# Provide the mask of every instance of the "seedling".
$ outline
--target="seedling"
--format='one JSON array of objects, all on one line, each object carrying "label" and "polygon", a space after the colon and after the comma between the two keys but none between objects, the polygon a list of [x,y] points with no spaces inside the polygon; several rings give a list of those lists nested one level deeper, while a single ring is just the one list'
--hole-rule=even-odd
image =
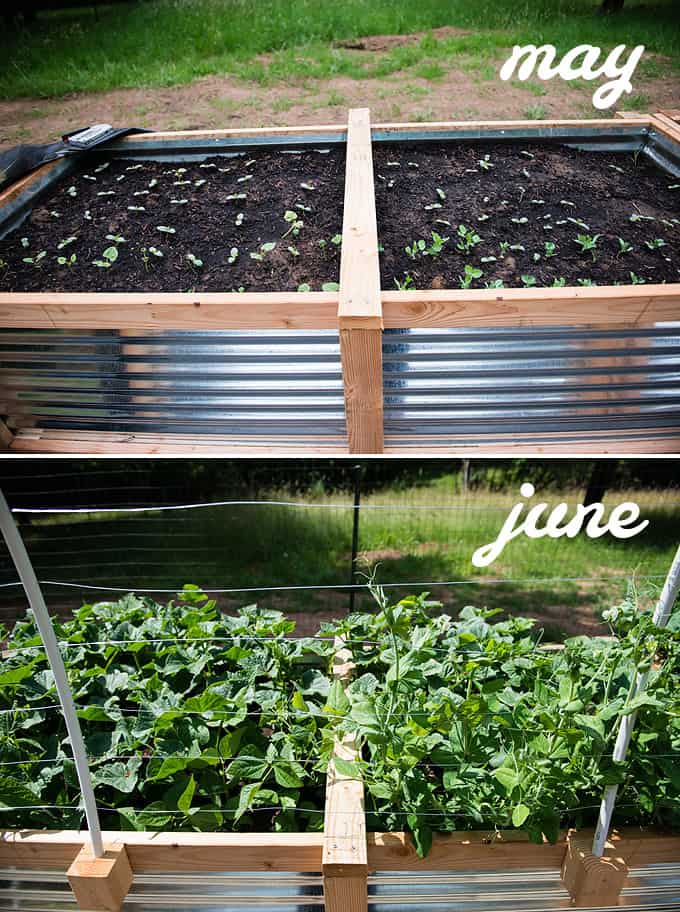
[{"label": "seedling", "polygon": [[335,292],[339,291],[339,284],[336,282],[327,282],[323,283],[321,287],[323,292]]},{"label": "seedling", "polygon": [[548,241],[544,245],[546,258],[552,257],[556,255],[556,243]]},{"label": "seedling", "polygon": [[23,237],[19,240],[23,248],[28,248],[29,246],[29,240],[27,237]]},{"label": "seedling", "polygon": [[336,234],[330,239],[332,244],[339,247],[342,243],[342,235],[340,234]]},{"label": "seedling", "polygon": [[237,247],[232,247],[229,255],[227,261],[230,265],[234,263],[237,259],[239,255],[239,251]]},{"label": "seedling", "polygon": [[146,211],[144,206],[135,206],[131,205],[126,208],[130,211]]},{"label": "seedling", "polygon": [[524,274],[520,276],[524,287],[530,287],[535,286],[537,281],[535,277],[531,275]]},{"label": "seedling", "polygon": [[637,275],[632,271],[629,273],[632,285],[645,284],[646,279]]},{"label": "seedling", "polygon": [[109,190],[107,191],[99,191],[96,195],[101,197],[115,195],[115,191],[113,190]]},{"label": "seedling", "polygon": [[512,216],[511,221],[516,224],[527,224],[529,220],[527,216],[523,216],[521,217],[513,217]]},{"label": "seedling", "polygon": [[590,279],[586,278],[580,278],[578,279],[577,280],[578,284],[582,286],[591,287],[596,285],[596,283]]},{"label": "seedling", "polygon": [[307,283],[303,283],[298,286],[297,291],[303,293],[312,291],[311,290],[311,286]]},{"label": "seedling", "polygon": [[160,232],[170,234],[175,234],[177,230],[172,227],[166,226],[158,226],[157,225],[156,230]]},{"label": "seedling", "polygon": [[494,167],[490,160],[490,155],[488,154],[484,156],[485,157],[477,162],[479,166],[482,170],[487,171]]},{"label": "seedling", "polygon": [[116,244],[120,244],[127,243],[127,239],[121,235],[113,234],[107,234],[106,237],[107,240],[110,240]]},{"label": "seedling", "polygon": [[57,249],[60,250],[69,245],[77,240],[77,236],[70,236],[65,239],[61,241],[57,244]]},{"label": "seedling", "polygon": [[188,253],[186,256],[187,260],[191,263],[191,265],[198,268],[203,266],[203,261],[197,257],[192,253]]},{"label": "seedling", "polygon": [[296,247],[292,245],[287,247],[287,251],[294,257],[296,257],[300,256],[300,253],[297,247]]},{"label": "seedling", "polygon": [[95,181],[96,183],[97,178],[92,175],[86,174],[82,174],[82,178],[91,181]]},{"label": "seedling", "polygon": [[26,263],[33,266],[37,268],[41,268],[43,264],[43,261],[47,255],[45,250],[43,250],[34,257],[27,257],[22,259],[22,262]]},{"label": "seedling", "polygon": [[249,255],[251,259],[258,261],[264,260],[265,255],[273,250],[276,246],[276,242],[269,242],[262,244],[257,252],[251,252]]},{"label": "seedling", "polygon": [[440,209],[442,208],[441,203],[437,202],[429,204],[428,204],[424,206],[425,211],[429,211],[433,210]]},{"label": "seedling", "polygon": [[243,212],[239,212],[236,217],[234,222],[235,226],[239,227],[243,224],[244,218],[244,214]]},{"label": "seedling", "polygon": [[171,205],[172,204],[179,205],[186,205],[188,202],[188,200],[183,198],[184,199],[174,199],[174,198],[170,200]]},{"label": "seedling", "polygon": [[303,221],[299,219],[297,213],[292,210],[286,210],[283,217],[286,222],[289,223],[289,229],[282,235],[282,239],[292,233],[294,237],[299,235],[300,231],[304,225]]},{"label": "seedling", "polygon": [[396,286],[398,290],[403,291],[415,288],[415,283],[413,277],[408,273],[404,273],[404,279],[401,283],[395,276],[394,281]]},{"label": "seedling", "polygon": [[230,201],[245,199],[247,198],[247,197],[246,193],[234,193],[236,194],[231,194],[226,197],[227,200]]},{"label": "seedling", "polygon": [[484,283],[484,287],[488,289],[492,289],[505,288],[504,283],[502,279],[495,279]]},{"label": "seedling", "polygon": [[105,162],[97,166],[94,170],[94,174],[99,173],[103,171],[109,167],[110,166],[110,162]]},{"label": "seedling", "polygon": [[473,280],[480,278],[483,274],[482,270],[473,266],[466,264],[464,268],[464,275],[459,277],[460,288],[465,289],[470,288]]},{"label": "seedling", "polygon": [[116,247],[112,246],[107,248],[103,252],[102,259],[94,260],[92,264],[100,268],[110,268],[117,259],[118,257],[118,251]]},{"label": "seedling", "polygon": [[241,183],[249,181],[253,178],[253,174],[248,174],[237,178],[237,182]]},{"label": "seedling", "polygon": [[575,240],[575,243],[579,245],[582,253],[589,251],[591,252],[594,261],[596,258],[596,252],[598,240],[600,239],[601,235],[597,234],[593,236],[584,234],[579,234]]},{"label": "seedling", "polygon": [[445,200],[446,198],[446,193],[440,188],[436,188],[436,192],[438,196],[441,200]]},{"label": "seedling", "polygon": [[148,186],[150,189],[155,187],[156,185],[157,187],[158,182],[157,178],[153,178],[149,181]]},{"label": "seedling", "polygon": [[306,182],[301,182],[300,187],[306,190],[311,191],[316,191],[316,187],[310,183]]},{"label": "seedling", "polygon": [[142,260],[145,269],[149,269],[149,264],[152,260],[149,260],[149,255],[154,256],[159,258],[163,256],[163,252],[156,247],[142,247],[141,254],[142,252]]},{"label": "seedling", "polygon": [[459,251],[467,253],[474,249],[477,244],[481,242],[481,237],[472,229],[468,229],[464,224],[459,224],[457,230],[457,239],[456,247]]},{"label": "seedling", "polygon": [[77,257],[75,253],[72,253],[69,258],[62,256],[57,257],[57,261],[58,265],[62,266],[66,265],[70,268],[76,263]]},{"label": "seedling", "polygon": [[661,238],[656,238],[651,241],[644,241],[647,248],[653,251],[654,250],[667,246],[666,241]]},{"label": "seedling", "polygon": [[92,220],[92,216],[90,210],[86,210],[84,214],[84,219],[89,221]]},{"label": "seedling", "polygon": [[72,197],[76,197],[77,195],[77,191],[76,187],[72,185],[65,191],[67,195],[71,196]]},{"label": "seedling", "polygon": [[421,239],[413,242],[411,245],[404,248],[406,253],[410,258],[415,260],[419,255],[424,253],[426,246],[426,242]]}]

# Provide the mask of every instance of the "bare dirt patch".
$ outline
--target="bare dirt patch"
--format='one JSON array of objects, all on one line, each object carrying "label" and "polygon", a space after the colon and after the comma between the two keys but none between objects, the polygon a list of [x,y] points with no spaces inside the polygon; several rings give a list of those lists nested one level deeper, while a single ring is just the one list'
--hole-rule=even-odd
[{"label": "bare dirt patch", "polygon": [[375,52],[391,50],[396,47],[412,46],[419,43],[426,35],[438,41],[471,34],[470,30],[445,26],[426,32],[419,32],[406,35],[384,35],[370,36],[354,39],[334,42],[332,46],[356,50]]},{"label": "bare dirt patch", "polygon": [[[225,75],[204,77],[187,85],[165,88],[140,88],[67,96],[55,99],[20,99],[0,102],[0,147],[8,147],[24,142],[49,142],[67,131],[97,122],[139,126],[158,130],[197,129],[344,123],[349,107],[370,106],[374,122],[399,120],[408,121],[545,117],[585,117],[597,114],[590,101],[594,85],[573,86],[556,79],[542,84],[500,83],[496,74],[498,61],[487,60],[485,69],[471,63],[467,54],[452,54],[448,61],[438,58],[437,62],[445,71],[439,78],[424,79],[410,69],[381,78],[336,77],[324,80],[304,79],[267,86]],[[680,76],[647,78],[636,74],[635,92],[649,110],[676,107],[680,91]],[[422,34],[361,38],[353,43],[359,60],[404,45],[418,43]],[[462,34],[461,30],[449,28],[434,30],[434,38]]]}]

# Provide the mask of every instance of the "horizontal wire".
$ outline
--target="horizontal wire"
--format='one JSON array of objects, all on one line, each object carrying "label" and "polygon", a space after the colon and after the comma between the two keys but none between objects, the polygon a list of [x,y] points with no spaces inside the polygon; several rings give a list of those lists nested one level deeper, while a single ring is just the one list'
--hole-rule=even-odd
[{"label": "horizontal wire", "polygon": [[[552,577],[472,579],[440,581],[404,581],[380,584],[380,588],[452,586],[510,584],[537,584],[561,582],[576,582],[583,583],[609,581],[625,581],[630,574],[623,572],[614,576],[586,577]],[[356,584],[327,584],[315,585],[265,586],[241,588],[204,588],[199,591],[207,594],[251,593],[265,592],[319,590],[341,590],[364,589],[369,588],[369,582]],[[105,592],[115,592],[131,594],[172,594],[180,596],[184,594],[181,586],[172,588],[118,587],[80,583],[70,581],[40,580],[40,585]],[[640,575],[636,574],[636,579],[665,579],[666,574],[654,574]],[[21,581],[0,584],[2,588],[22,586]]]},{"label": "horizontal wire", "polygon": [[[472,818],[470,812],[414,812],[407,810],[365,810],[361,808],[354,811],[333,810],[333,815],[358,816],[405,816],[421,818]],[[115,808],[97,805],[98,812],[119,814],[123,811],[132,811],[137,814],[174,815],[184,815],[188,817],[196,813],[238,814],[238,809],[211,807],[192,807],[186,811],[170,809],[166,810],[157,808],[137,809],[122,806]],[[20,810],[67,810],[84,811],[81,805],[24,805],[18,806],[0,807],[0,814]],[[303,813],[325,815],[325,810],[297,806],[287,807],[277,806],[262,806],[249,808],[247,813],[279,811],[283,812],[294,811]],[[600,808],[600,804],[591,804],[560,810],[560,818],[577,811]],[[497,812],[495,817],[481,818],[490,822],[509,818],[510,810]],[[624,805],[617,805],[617,810],[638,807],[638,804],[629,803]]]},{"label": "horizontal wire", "polygon": [[37,514],[94,514],[160,512],[236,506],[277,506],[309,509],[388,510],[507,510],[513,503],[495,505],[443,504],[390,504],[318,503],[306,501],[266,500],[229,500],[227,501],[201,502],[173,505],[98,508],[94,507],[64,508],[36,508],[20,507],[12,508],[12,513]]},{"label": "horizontal wire", "polygon": [[[93,756],[87,755],[88,762],[95,763],[102,761],[111,762],[137,760],[147,761],[152,760],[180,759],[190,762],[209,762],[201,756],[192,758],[182,754],[153,754],[117,754]],[[329,762],[333,757],[325,756],[287,759],[283,758],[274,758],[269,760],[251,755],[234,755],[226,756],[216,755],[209,760],[229,761],[230,763],[239,760],[256,760],[268,765],[295,763],[301,765],[323,762]],[[6,761],[0,762],[0,767],[63,763],[66,759],[72,761],[71,757]],[[443,764],[425,760],[414,764],[411,768],[456,769],[460,768],[460,763]],[[680,752],[674,753],[658,753],[652,754],[644,753],[634,756],[635,760],[663,759],[680,757]],[[579,753],[578,758],[583,759],[605,759],[604,753],[590,754]],[[362,759],[351,761],[358,764],[370,764],[370,760]]]}]

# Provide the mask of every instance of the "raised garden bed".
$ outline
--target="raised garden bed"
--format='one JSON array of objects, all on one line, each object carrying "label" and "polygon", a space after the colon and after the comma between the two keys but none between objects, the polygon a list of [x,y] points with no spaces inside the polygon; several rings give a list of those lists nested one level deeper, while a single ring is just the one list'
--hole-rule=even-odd
[{"label": "raised garden bed", "polygon": [[[108,855],[99,863],[89,858],[85,834],[70,829],[79,814],[35,810],[30,829],[5,830],[0,841],[0,867],[13,869],[8,878],[20,883],[32,869],[66,871],[82,908],[120,908],[133,874],[193,872],[323,872],[324,902],[328,911],[367,908],[367,872],[400,872],[405,879],[422,872],[559,872],[578,905],[616,905],[628,868],[680,862],[678,783],[667,755],[677,750],[678,633],[656,630],[658,654],[648,652],[649,620],[629,608],[611,616],[619,638],[604,642],[580,637],[561,650],[543,650],[531,634],[531,623],[517,620],[493,624],[486,613],[467,610],[458,622],[430,618],[428,604],[416,597],[322,629],[323,639],[286,639],[294,630],[279,614],[248,609],[239,617],[220,619],[195,589],[167,608],[130,596],[116,605],[87,606],[62,628],[74,688],[89,747],[108,762],[92,761],[101,803],[130,828],[105,833]],[[16,711],[7,730],[17,770],[3,780],[2,803],[17,802],[17,789],[57,804],[73,804],[73,775],[57,729],[34,707],[25,725]],[[639,717],[621,787],[615,830],[603,860],[588,854],[597,799],[612,773],[607,744],[626,703],[625,694],[640,662],[664,661],[638,708]],[[1,682],[3,704],[38,706],[53,697],[33,630],[23,623],[11,639]],[[141,699],[160,711],[150,729],[140,716]],[[330,759],[323,816],[319,778]],[[126,775],[121,768],[131,754],[140,760]],[[20,827],[19,812],[0,811]],[[560,826],[577,824],[580,830],[570,836]],[[124,708],[134,709],[135,721],[126,723]],[[141,814],[123,809],[147,803]],[[665,832],[639,826],[655,821]],[[53,823],[59,832],[38,829]],[[535,724],[544,734],[529,736]]]},{"label": "raised garden bed", "polygon": [[[677,271],[680,127],[665,115],[582,121],[369,125],[367,111],[351,112],[348,129],[334,127],[200,134],[151,134],[125,139],[96,155],[110,168],[76,180],[67,161],[41,170],[0,196],[0,220],[13,239],[2,241],[9,288],[37,289],[0,292],[0,341],[8,356],[2,439],[15,452],[242,452],[331,453],[478,452],[677,452],[680,445],[675,374],[680,293]],[[203,234],[193,229],[159,238],[160,219],[148,211],[113,211],[112,196],[90,210],[96,233],[69,266],[79,240],[54,249],[82,229],[75,223],[53,235],[55,219],[37,225],[33,240],[25,219],[37,206],[43,217],[57,181],[65,211],[79,215],[107,171],[151,192],[172,179],[162,202],[165,222],[174,210],[196,209]],[[383,350],[393,342],[388,330],[405,330],[428,345],[449,333],[454,352],[460,335],[485,333],[486,350],[509,358],[494,369],[510,398],[498,399],[499,421],[488,422],[489,387],[477,384],[479,363],[443,369],[407,358],[405,383],[383,372]],[[256,342],[260,333],[269,362],[249,373],[236,406],[258,420],[232,419],[233,380],[217,378],[209,389],[187,380],[179,348],[197,330],[217,361],[240,331]],[[63,358],[43,359],[44,344],[64,345],[57,329],[76,343],[104,330],[120,348],[118,359],[97,372],[70,371]],[[324,386],[323,355],[306,349],[295,364],[309,364],[314,383],[280,365],[289,355],[283,335],[299,346],[316,333],[322,345],[335,345],[341,362],[343,401],[326,408],[336,386]],[[541,396],[530,363],[517,368],[507,334],[525,329],[527,341],[558,331],[566,343],[541,370],[550,382]],[[257,204],[237,227],[238,200],[226,200],[238,186],[257,187]],[[200,164],[216,164],[222,157],[236,169],[202,181]],[[431,249],[437,217],[452,223],[441,226],[442,250]],[[161,345],[162,369],[154,357],[141,370],[136,361]],[[309,213],[297,207],[323,193],[324,203]],[[372,154],[382,177],[375,199]],[[539,212],[553,228],[539,238]],[[28,238],[29,257],[19,257],[22,236]],[[297,236],[284,233],[298,221],[304,222]],[[250,160],[263,164],[261,183]],[[345,158],[345,184],[336,172]]]}]

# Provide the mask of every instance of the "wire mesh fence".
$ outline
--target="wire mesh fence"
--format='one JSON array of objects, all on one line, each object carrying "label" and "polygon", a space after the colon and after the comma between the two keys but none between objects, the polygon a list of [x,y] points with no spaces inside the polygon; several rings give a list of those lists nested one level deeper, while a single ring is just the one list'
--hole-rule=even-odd
[{"label": "wire mesh fence", "polygon": [[[634,577],[643,595],[661,581],[671,557],[680,508],[680,494],[671,477],[664,483],[629,478],[617,463],[583,463],[558,477],[536,478],[536,502],[579,504],[601,498],[607,507],[627,499],[636,502],[650,525],[632,540],[587,537],[530,539],[522,536],[509,544],[489,568],[475,568],[470,560],[476,548],[495,539],[511,507],[518,502],[522,466],[506,464],[478,465],[457,461],[415,471],[406,464],[390,478],[380,478],[369,464],[259,463],[169,465],[139,460],[125,463],[85,461],[78,467],[43,463],[35,472],[6,468],[2,482],[52,611],[67,613],[80,603],[136,590],[168,597],[187,582],[212,591],[225,610],[253,601],[293,613],[316,628],[320,614],[333,617],[351,608],[371,610],[364,577],[373,572],[395,597],[427,589],[452,613],[465,604],[485,605],[536,616],[554,635],[596,629],[600,609],[621,597]],[[26,605],[5,547],[0,550],[0,608],[8,621],[22,614]]]}]

